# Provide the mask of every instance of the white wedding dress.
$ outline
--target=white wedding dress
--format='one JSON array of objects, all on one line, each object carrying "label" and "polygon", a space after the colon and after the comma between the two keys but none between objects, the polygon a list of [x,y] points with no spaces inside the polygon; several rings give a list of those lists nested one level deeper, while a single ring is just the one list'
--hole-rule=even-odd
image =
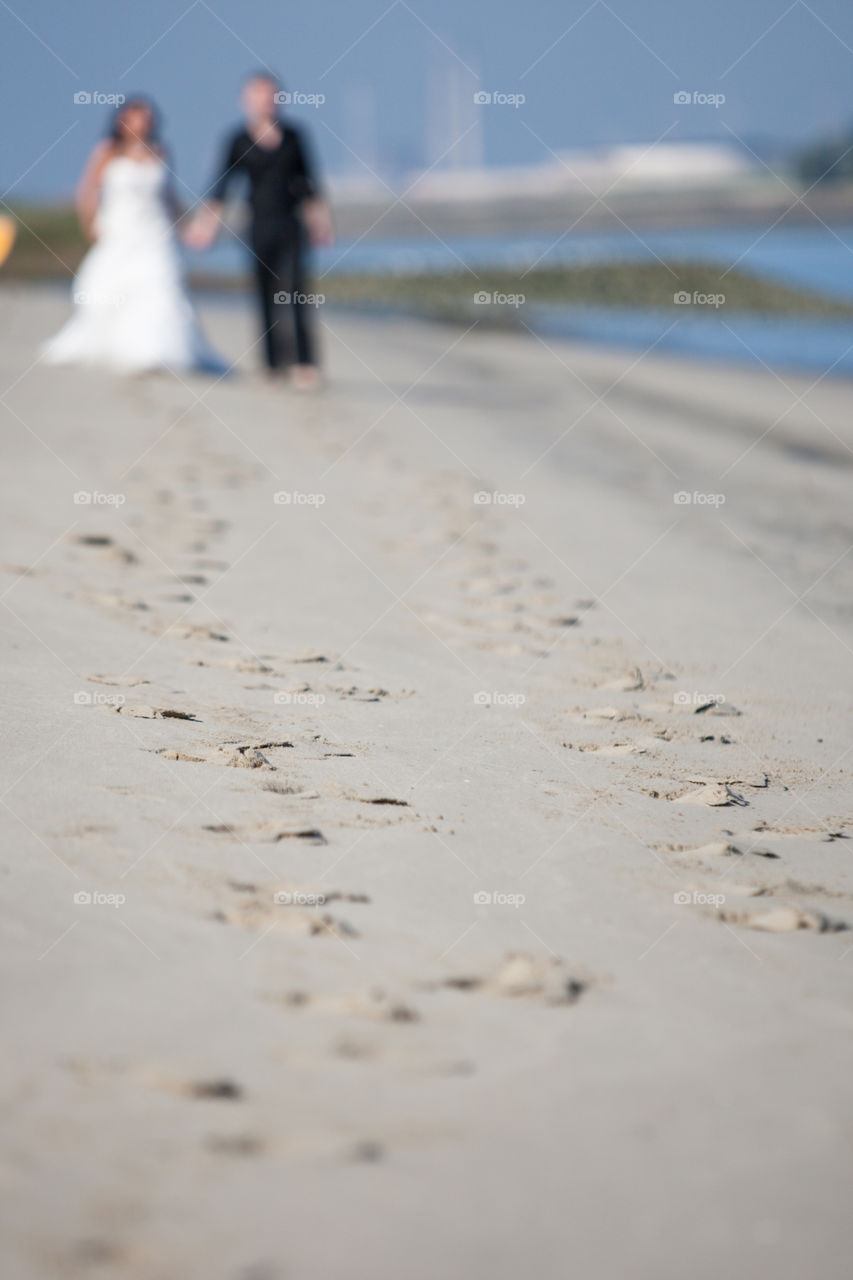
[{"label": "white wedding dress", "polygon": [[71,290],[75,309],[70,321],[42,348],[43,359],[52,363],[87,363],[105,365],[129,373],[162,368],[177,370],[199,369],[222,370],[225,366],[205,341],[183,282],[183,274],[166,198],[167,168],[161,160],[138,162],[124,155],[110,159],[103,172],[99,205],[95,223],[96,242],[84,258]]}]

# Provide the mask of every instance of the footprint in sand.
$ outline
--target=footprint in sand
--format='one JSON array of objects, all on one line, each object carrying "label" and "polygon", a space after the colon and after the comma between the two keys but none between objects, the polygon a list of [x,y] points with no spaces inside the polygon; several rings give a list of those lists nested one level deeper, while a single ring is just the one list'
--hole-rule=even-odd
[{"label": "footprint in sand", "polygon": [[414,696],[415,690],[403,690],[393,695],[386,689],[379,687],[364,689],[354,685],[347,687],[329,687],[329,691],[343,699],[366,702],[378,702],[390,697],[396,700]]},{"label": "footprint in sand", "polygon": [[193,749],[160,748],[156,753],[167,759],[183,762],[213,764],[222,766],[254,769],[275,770],[278,766],[271,762],[267,752],[293,748],[293,743],[285,741],[265,741],[263,742],[238,742],[218,744],[210,747],[201,747]]},{"label": "footprint in sand", "polygon": [[197,1099],[223,1101],[238,1101],[243,1099],[245,1095],[244,1088],[230,1078],[184,1082],[178,1085],[176,1091],[182,1093],[186,1096]]},{"label": "footprint in sand", "polygon": [[118,545],[111,536],[98,534],[80,534],[74,536],[73,540],[77,545],[95,549],[102,552],[109,558],[127,565],[139,563],[138,558],[135,553]]},{"label": "footprint in sand", "polygon": [[687,781],[696,784],[702,784],[699,790],[688,792],[674,798],[675,802],[710,806],[714,807],[731,805],[748,806],[750,802],[738,791],[734,790],[735,786],[746,787],[763,791],[769,787],[768,776],[764,773],[733,778],[721,779],[705,776],[691,776]]},{"label": "footprint in sand", "polygon": [[133,704],[123,703],[119,705],[112,705],[104,704],[106,709],[118,714],[137,718],[152,719],[173,719],[198,722],[199,718],[193,713],[171,708],[156,707],[142,704]]},{"label": "footprint in sand", "polygon": [[599,685],[601,689],[614,692],[632,692],[643,690],[646,686],[644,677],[639,667],[626,673],[610,679]]},{"label": "footprint in sand", "polygon": [[383,806],[389,806],[410,807],[409,802],[401,799],[389,797],[384,797],[364,798],[352,797],[359,799],[360,803]]},{"label": "footprint in sand", "polygon": [[16,578],[35,578],[47,575],[48,571],[45,567],[40,567],[15,564],[5,562],[0,565],[0,570],[5,573]]},{"label": "footprint in sand", "polygon": [[116,675],[90,674],[84,677],[88,681],[109,686],[120,687],[136,687],[141,685],[150,683],[148,679],[140,676],[130,674]]},{"label": "footprint in sand", "polygon": [[219,643],[230,643],[230,637],[227,633],[204,624],[184,622],[172,623],[162,624],[156,628],[156,634],[164,638],[172,638],[198,640],[210,640]]},{"label": "footprint in sand", "polygon": [[740,717],[743,713],[734,705],[727,703],[720,703],[715,700],[709,700],[694,704],[692,700],[683,701],[677,700],[681,695],[676,695],[672,701],[645,704],[643,708],[649,715],[656,716],[663,715],[670,716],[674,714],[684,718],[699,716],[704,719],[721,717],[732,718]]},{"label": "footprint in sand", "polygon": [[755,930],[771,932],[791,932],[804,930],[822,933],[845,931],[850,927],[846,922],[831,918],[818,911],[780,905],[761,911],[735,911],[721,910],[718,914],[720,919],[725,923]]},{"label": "footprint in sand", "polygon": [[261,784],[261,790],[266,791],[292,799],[305,801],[319,799],[320,792],[306,788],[301,784],[286,783],[273,780]]},{"label": "footprint in sand", "polygon": [[602,757],[615,758],[633,755],[645,755],[659,743],[654,739],[644,739],[637,742],[621,741],[606,745],[592,744],[574,744],[563,742],[561,746],[583,753],[593,753]]},{"label": "footprint in sand", "polygon": [[576,1003],[589,987],[590,980],[571,975],[560,958],[538,959],[528,952],[515,952],[508,954],[492,974],[482,975],[463,974],[444,979],[438,985],[464,991],[484,991],[507,997],[535,997],[550,1005],[567,1005]]},{"label": "footprint in sand", "polygon": [[726,841],[715,841],[696,847],[690,847],[678,845],[669,845],[659,846],[657,851],[661,853],[672,853],[691,860],[717,859],[723,857],[735,857],[752,855],[766,859],[778,859],[780,855],[766,848],[749,848],[743,849],[733,843]]},{"label": "footprint in sand", "polygon": [[70,592],[70,598],[78,600],[85,604],[91,604],[114,611],[149,612],[151,607],[144,599],[125,596],[119,589],[102,590],[90,588]]},{"label": "footprint in sand", "polygon": [[188,665],[234,671],[248,674],[265,675],[277,675],[273,667],[265,662],[252,659],[240,658],[213,661],[193,657],[186,659]]},{"label": "footprint in sand", "polygon": [[236,1134],[206,1134],[204,1140],[204,1147],[214,1154],[232,1157],[251,1157],[259,1155],[265,1150],[265,1145],[262,1139],[250,1133],[240,1133]]},{"label": "footprint in sand", "polygon": [[262,999],[287,1007],[303,1009],[334,1017],[352,1017],[382,1022],[412,1023],[420,1020],[420,1012],[401,996],[390,993],[379,986],[342,994],[312,993],[299,989],[283,992],[268,992],[263,994]]},{"label": "footprint in sand", "polygon": [[589,709],[575,708],[570,713],[575,719],[611,722],[622,722],[628,720],[637,720],[641,718],[635,713],[608,705]]},{"label": "footprint in sand", "polygon": [[325,936],[357,938],[358,931],[347,921],[321,909],[326,903],[325,892],[293,888],[258,891],[252,886],[237,885],[234,891],[237,896],[232,902],[213,911],[211,918],[221,923],[236,925],[252,932],[263,932],[272,925],[288,934],[304,937]]},{"label": "footprint in sand", "polygon": [[240,1083],[228,1076],[201,1076],[194,1078],[176,1075],[145,1063],[127,1063],[117,1060],[107,1060],[97,1061],[73,1058],[66,1061],[64,1065],[81,1083],[99,1088],[103,1087],[105,1080],[121,1077],[157,1090],[196,1100],[223,1102],[240,1102],[246,1097],[246,1091]]},{"label": "footprint in sand", "polygon": [[671,798],[671,803],[697,805],[714,807],[737,806],[746,806],[750,803],[743,795],[735,791],[726,783],[715,783]]},{"label": "footprint in sand", "polygon": [[279,822],[262,822],[254,824],[239,826],[227,824],[209,824],[202,826],[203,830],[213,834],[227,835],[245,843],[261,842],[266,843],[277,843],[283,840],[294,839],[309,842],[316,845],[325,845],[327,842],[322,832],[316,827],[297,824],[283,824]]}]

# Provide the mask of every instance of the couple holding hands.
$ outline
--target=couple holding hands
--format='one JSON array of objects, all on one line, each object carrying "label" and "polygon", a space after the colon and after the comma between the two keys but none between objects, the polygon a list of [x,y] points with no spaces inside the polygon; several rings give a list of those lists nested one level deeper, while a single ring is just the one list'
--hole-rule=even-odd
[{"label": "couple holding hands", "polygon": [[[223,364],[205,341],[185,287],[174,227],[184,215],[175,194],[167,154],[160,140],[156,109],[147,99],[135,97],[117,107],[108,137],[95,146],[78,187],[77,210],[85,232],[94,243],[81,264],[73,287],[74,315],[42,351],[47,362],[104,364],[128,373],[158,369],[221,369]],[[320,189],[301,132],[279,117],[280,85],[272,75],[262,71],[249,77],[241,90],[245,124],[228,139],[217,178],[202,205],[184,225],[180,237],[189,248],[206,249],[213,244],[221,228],[222,207],[232,181],[242,174],[248,181],[251,216],[249,236],[260,316],[265,367],[271,375],[287,371],[294,387],[310,391],[320,381],[306,289],[306,252],[309,245],[330,245],[334,237],[330,212]]]}]

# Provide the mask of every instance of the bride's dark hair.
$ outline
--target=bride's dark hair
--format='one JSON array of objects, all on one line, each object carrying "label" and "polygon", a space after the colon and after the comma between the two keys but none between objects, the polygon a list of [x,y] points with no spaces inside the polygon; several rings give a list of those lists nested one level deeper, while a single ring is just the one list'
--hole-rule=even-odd
[{"label": "bride's dark hair", "polygon": [[144,107],[149,111],[150,128],[147,140],[150,143],[159,143],[160,139],[161,120],[159,111],[155,103],[145,95],[138,94],[130,97],[116,107],[111,118],[107,135],[112,142],[117,144],[123,142],[122,123],[122,118],[127,111],[134,107]]}]

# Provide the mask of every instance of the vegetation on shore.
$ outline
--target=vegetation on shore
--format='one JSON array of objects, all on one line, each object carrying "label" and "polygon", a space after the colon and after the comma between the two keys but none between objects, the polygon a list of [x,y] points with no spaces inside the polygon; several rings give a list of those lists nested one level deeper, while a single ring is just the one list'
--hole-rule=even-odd
[{"label": "vegetation on shore", "polygon": [[462,269],[449,273],[424,273],[401,276],[371,275],[330,275],[317,285],[331,303],[350,306],[380,306],[404,308],[440,318],[503,316],[506,320],[523,315],[524,305],[543,304],[669,308],[690,302],[692,311],[712,315],[731,310],[809,317],[853,317],[853,305],[733,269],[726,274],[720,265],[697,262],[649,262],[605,263],[540,267],[527,272],[496,269],[479,270],[475,276]]},{"label": "vegetation on shore", "polygon": [[[391,309],[452,321],[475,318],[508,327],[519,324],[527,304],[549,304],[672,308],[678,294],[700,299],[700,304],[691,307],[691,314],[719,315],[722,310],[820,318],[853,317],[853,305],[735,269],[726,272],[716,263],[652,261],[538,266],[525,273],[520,269],[483,269],[473,273],[461,267],[451,272],[424,272],[395,275],[376,273],[327,275],[312,287],[330,303],[354,308]],[[19,209],[17,242],[3,270],[3,279],[24,280],[64,279],[73,274],[88,247],[71,208],[35,207]],[[190,280],[199,287],[236,290],[248,288],[248,280],[194,273]],[[721,295],[725,298],[719,308],[706,299]]]},{"label": "vegetation on shore", "polygon": [[45,206],[14,208],[11,212],[17,224],[16,242],[10,256],[3,269],[3,277],[18,280],[60,279],[73,274],[89,246],[79,226],[76,211],[70,206]]}]

